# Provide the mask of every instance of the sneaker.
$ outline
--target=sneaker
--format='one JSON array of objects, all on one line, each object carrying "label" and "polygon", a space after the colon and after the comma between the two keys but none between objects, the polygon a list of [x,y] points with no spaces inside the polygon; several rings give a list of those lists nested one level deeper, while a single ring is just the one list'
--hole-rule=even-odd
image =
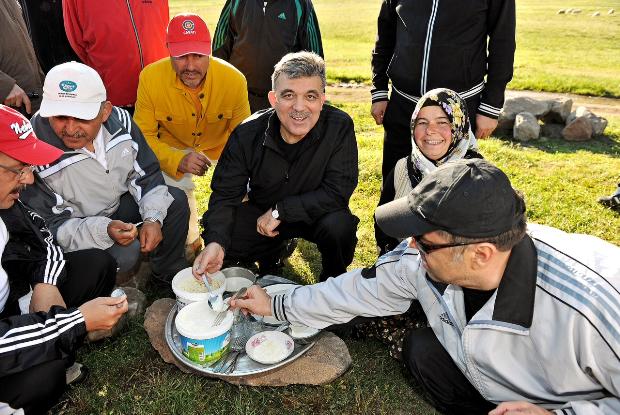
[{"label": "sneaker", "polygon": [[88,375],[89,371],[87,367],[81,364],[76,362],[70,367],[66,369],[66,385],[74,385],[80,383],[86,379]]},{"label": "sneaker", "polygon": [[598,202],[604,206],[615,210],[620,210],[620,194],[616,194],[609,196],[605,196],[598,199]]}]

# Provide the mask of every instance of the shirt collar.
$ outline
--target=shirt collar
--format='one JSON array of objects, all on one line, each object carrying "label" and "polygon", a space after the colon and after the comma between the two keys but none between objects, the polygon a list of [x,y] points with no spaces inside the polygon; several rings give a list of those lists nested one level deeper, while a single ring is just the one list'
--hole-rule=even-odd
[{"label": "shirt collar", "polygon": [[537,254],[535,246],[531,238],[526,234],[523,239],[513,248],[497,292],[493,313],[493,320],[506,322],[529,328],[532,323],[534,309],[537,275]]}]

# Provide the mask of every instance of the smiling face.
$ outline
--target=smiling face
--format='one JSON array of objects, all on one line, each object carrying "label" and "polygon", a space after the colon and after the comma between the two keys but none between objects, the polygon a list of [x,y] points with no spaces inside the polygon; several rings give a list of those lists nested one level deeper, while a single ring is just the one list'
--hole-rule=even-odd
[{"label": "smiling face", "polygon": [[[27,185],[33,183],[34,179],[32,170],[28,169],[26,164],[14,159],[3,153],[0,153],[0,165],[5,166],[0,168],[0,209],[9,209],[19,198],[19,192]],[[22,175],[10,170],[21,170],[24,169],[25,173]]]},{"label": "smiling face", "polygon": [[85,147],[91,151],[94,151],[93,142],[100,130],[102,125],[109,117],[112,110],[112,104],[107,100],[103,105],[98,115],[93,120],[85,120],[69,116],[52,116],[48,118],[51,127],[56,134],[63,142],[66,147],[73,149],[79,149]]},{"label": "smiling face", "polygon": [[427,106],[420,109],[414,124],[414,128],[413,133],[415,142],[422,154],[430,160],[435,161],[441,159],[447,152],[452,141],[452,133],[450,120],[441,107],[437,106]]},{"label": "smiling face", "polygon": [[207,73],[209,65],[209,55],[192,54],[188,54],[177,57],[171,57],[171,62],[174,70],[183,84],[190,88],[196,88],[201,84]]},{"label": "smiling face", "polygon": [[275,110],[280,121],[281,125],[280,131],[285,141],[290,144],[298,142],[305,137],[310,130],[314,127],[318,120],[325,100],[322,81],[319,76],[305,77],[290,79],[285,75],[278,77],[275,87],[275,91],[269,92],[269,100],[271,105]]}]

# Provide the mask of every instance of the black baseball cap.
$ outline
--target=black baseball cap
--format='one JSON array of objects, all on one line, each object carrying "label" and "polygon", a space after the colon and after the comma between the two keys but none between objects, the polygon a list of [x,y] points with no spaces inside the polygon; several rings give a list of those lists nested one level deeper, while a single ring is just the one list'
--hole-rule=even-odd
[{"label": "black baseball cap", "polygon": [[378,225],[387,235],[398,238],[421,235],[438,230],[443,230],[453,235],[474,238],[494,237],[510,229],[522,219],[525,211],[525,205],[522,198],[517,195],[505,173],[487,161],[480,159],[467,159],[447,163],[425,176],[409,195],[380,206],[376,209],[375,216]]}]

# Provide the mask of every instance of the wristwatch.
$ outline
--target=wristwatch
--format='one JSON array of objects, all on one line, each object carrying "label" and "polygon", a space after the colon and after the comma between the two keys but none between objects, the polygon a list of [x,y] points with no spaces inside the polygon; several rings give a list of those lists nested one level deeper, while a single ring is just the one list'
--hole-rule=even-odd
[{"label": "wristwatch", "polygon": [[148,217],[143,220],[144,222],[159,223],[161,227],[162,223],[158,218],[154,217]]},{"label": "wristwatch", "polygon": [[273,205],[271,214],[274,219],[279,219],[279,212],[277,208],[277,203]]}]

